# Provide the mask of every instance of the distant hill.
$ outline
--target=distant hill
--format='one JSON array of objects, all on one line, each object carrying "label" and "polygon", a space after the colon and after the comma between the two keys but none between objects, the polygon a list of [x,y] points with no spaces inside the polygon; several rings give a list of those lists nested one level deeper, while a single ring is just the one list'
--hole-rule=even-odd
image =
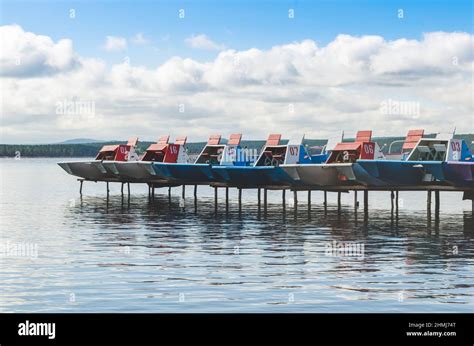
[{"label": "distant hill", "polygon": [[76,139],[72,139],[57,143],[54,144],[79,144],[96,143],[102,143],[106,141],[100,140],[91,139],[83,138],[78,138]]},{"label": "distant hill", "polygon": [[[74,139],[63,143],[42,145],[14,145],[0,144],[0,157],[14,157],[18,151],[22,157],[95,157],[102,146],[109,144],[125,144],[127,141],[119,141],[70,143],[73,141],[92,141],[89,139]],[[374,137],[372,140],[378,143],[384,153],[388,152],[391,143],[393,142],[391,150],[392,153],[400,152],[404,137]],[[328,140],[320,139],[305,139],[303,143],[308,149],[311,155],[319,152],[321,147],[325,145]],[[260,151],[266,140],[244,140],[240,143],[243,148],[254,149]],[[189,155],[199,154],[207,142],[194,142],[186,145]],[[472,153],[474,153],[474,134],[457,134],[454,138],[463,138],[470,148]],[[137,148],[138,153],[143,153],[152,142],[140,142]],[[343,141],[350,141],[354,139],[347,138]],[[282,140],[282,144],[287,143],[287,140]],[[426,137],[432,137],[435,135],[426,135]]]}]

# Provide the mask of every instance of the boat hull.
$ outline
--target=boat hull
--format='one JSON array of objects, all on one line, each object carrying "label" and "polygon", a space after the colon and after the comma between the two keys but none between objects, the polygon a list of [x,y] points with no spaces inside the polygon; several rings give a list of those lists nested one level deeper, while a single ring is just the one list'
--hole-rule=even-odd
[{"label": "boat hull", "polygon": [[285,165],[279,166],[294,180],[294,185],[319,187],[328,186],[337,186],[347,182],[338,179],[338,171],[335,165],[318,164],[295,164],[293,165]]},{"label": "boat hull", "polygon": [[143,183],[165,183],[169,181],[169,178],[168,180],[157,177],[154,171],[151,167],[151,162],[133,161],[125,162],[112,161],[108,162],[103,162],[103,166],[109,173],[114,175],[118,180],[122,182]]},{"label": "boat hull", "polygon": [[68,173],[75,176],[88,180],[95,181],[118,181],[118,179],[115,175],[108,172],[102,164],[102,161],[95,160],[93,161],[67,162],[61,162],[57,164],[62,168]]},{"label": "boat hull", "polygon": [[154,172],[157,179],[173,182],[178,182],[184,184],[206,184],[215,181],[214,177],[212,173],[211,165],[207,164],[187,164],[169,163],[153,162],[151,164],[151,168]]},{"label": "boat hull", "polygon": [[269,166],[213,166],[212,169],[216,182],[229,186],[247,188],[254,187],[277,186],[289,186],[294,184],[293,179],[281,167]]},{"label": "boat hull", "polygon": [[465,162],[449,161],[443,163],[443,169],[444,179],[449,183],[455,186],[465,187],[469,187],[474,188],[474,162]]},{"label": "boat hull", "polygon": [[371,178],[376,179],[388,186],[412,186],[435,185],[441,185],[445,184],[441,161],[406,161],[374,160],[358,160],[356,164],[366,171]]}]

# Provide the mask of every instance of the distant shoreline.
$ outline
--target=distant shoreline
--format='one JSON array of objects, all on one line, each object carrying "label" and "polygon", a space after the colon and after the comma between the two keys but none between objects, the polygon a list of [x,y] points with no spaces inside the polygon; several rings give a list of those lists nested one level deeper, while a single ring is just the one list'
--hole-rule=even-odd
[{"label": "distant shoreline", "polygon": [[[100,150],[105,145],[126,143],[118,141],[111,141],[109,142],[80,143],[72,144],[0,144],[0,157],[9,158],[21,157],[42,158],[94,158]],[[374,137],[372,140],[378,143],[384,153],[387,153],[390,143],[397,141],[399,142],[393,144],[392,153],[400,152],[402,144],[400,141],[405,139],[405,137],[399,137]],[[247,148],[260,150],[266,141],[262,140],[243,140],[240,145]],[[189,155],[199,154],[206,143],[204,142],[187,143],[186,145]],[[303,143],[311,148],[321,147],[325,145],[327,141],[326,139],[305,139]],[[459,134],[454,137],[464,139],[470,148],[471,152],[474,152],[474,134]],[[153,142],[139,142],[137,149],[138,153],[143,153]],[[345,141],[350,141],[354,139],[346,137]],[[434,133],[426,136],[429,137],[434,137]]]}]

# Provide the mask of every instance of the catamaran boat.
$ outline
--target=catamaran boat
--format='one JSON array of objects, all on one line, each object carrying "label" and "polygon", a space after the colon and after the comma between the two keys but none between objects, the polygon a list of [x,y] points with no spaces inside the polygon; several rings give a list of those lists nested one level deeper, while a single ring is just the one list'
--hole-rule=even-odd
[{"label": "catamaran boat", "polygon": [[375,178],[383,181],[386,185],[401,186],[440,185],[451,185],[465,187],[474,187],[474,163],[469,149],[465,141],[461,139],[447,138],[423,138],[423,130],[415,130],[419,132],[410,131],[403,147],[402,157],[398,160],[376,160],[368,162],[367,160],[359,160],[357,164]]},{"label": "catamaran boat", "polygon": [[245,187],[261,187],[270,186],[291,185],[294,183],[292,179],[280,166],[290,164],[306,164],[316,160],[316,155],[313,159],[307,152],[303,144],[303,140],[297,141],[290,140],[287,144],[281,144],[281,134],[271,134],[268,138],[263,149],[257,159],[253,164],[234,165],[221,165],[212,167],[217,182],[225,184],[226,186]]},{"label": "catamaran boat", "polygon": [[355,163],[362,159],[372,160],[376,158],[380,159],[384,157],[377,143],[371,141],[372,131],[358,131],[354,142],[342,142],[333,147],[329,146],[325,147],[328,154],[326,163],[285,164],[280,167],[295,181],[295,185],[322,187],[348,185],[353,185],[359,182],[351,180],[354,175]]},{"label": "catamaran boat", "polygon": [[103,146],[94,160],[90,161],[64,162],[59,162],[58,165],[70,174],[87,180],[96,181],[120,181],[119,177],[112,173],[106,170],[106,169],[102,163],[110,161],[117,162],[126,162],[137,161],[139,158],[135,150],[139,138],[135,137],[128,140],[127,144],[111,145],[107,145]]},{"label": "catamaran boat", "polygon": [[170,135],[160,137],[156,144],[151,144],[146,150],[144,154],[140,157],[138,161],[109,161],[101,163],[107,171],[117,177],[120,181],[127,182],[155,183],[166,183],[170,179],[164,179],[156,175],[150,163],[160,162],[169,163],[187,163],[187,156],[185,146],[187,137],[178,137],[174,143],[169,143]]},{"label": "catamaran boat", "polygon": [[358,184],[366,186],[374,186],[378,187],[387,186],[388,184],[386,180],[382,179],[378,172],[378,162],[385,166],[385,162],[394,162],[398,160],[406,160],[406,159],[410,153],[415,147],[420,138],[423,138],[424,130],[410,130],[403,143],[401,152],[397,154],[389,153],[386,157],[380,152],[377,157],[361,157],[352,165],[341,165],[336,168],[338,172],[338,178],[342,180],[346,180],[354,184]]},{"label": "catamaran boat", "polygon": [[167,180],[177,182],[184,184],[207,184],[215,181],[212,169],[213,166],[224,165],[229,165],[240,164],[234,160],[237,153],[241,150],[240,143],[242,134],[232,134],[226,144],[221,142],[221,135],[211,135],[207,143],[198,156],[194,163],[187,163],[179,162],[175,163],[161,162],[153,162],[149,165],[156,177]]}]

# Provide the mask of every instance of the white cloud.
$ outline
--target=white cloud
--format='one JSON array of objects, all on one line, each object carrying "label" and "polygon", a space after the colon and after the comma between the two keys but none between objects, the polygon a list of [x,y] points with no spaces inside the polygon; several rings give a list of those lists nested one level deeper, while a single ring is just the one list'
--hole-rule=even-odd
[{"label": "white cloud", "polygon": [[106,36],[106,41],[104,45],[104,49],[108,51],[121,51],[126,49],[127,47],[127,42],[126,38],[113,36]]},{"label": "white cloud", "polygon": [[132,37],[130,41],[134,44],[137,45],[145,45],[150,43],[150,40],[146,38],[143,34],[144,33],[137,33]]},{"label": "white cloud", "polygon": [[213,41],[204,34],[200,34],[198,35],[193,35],[185,39],[185,43],[189,46],[193,48],[207,50],[221,50],[225,49],[225,46],[217,43]]},{"label": "white cloud", "polygon": [[[276,46],[268,50],[252,49],[242,51],[224,50],[213,60],[202,63],[189,58],[175,57],[154,68],[124,64],[108,66],[101,60],[76,56],[70,43],[55,43],[48,37],[23,32],[19,26],[1,27],[2,33],[16,32],[2,36],[2,47],[6,47],[1,60],[3,76],[0,81],[2,95],[1,142],[51,142],[78,137],[105,139],[126,138],[133,134],[149,140],[169,131],[174,135],[188,134],[190,140],[204,140],[210,133],[219,132],[225,135],[241,131],[245,138],[264,138],[269,132],[282,132],[286,138],[306,133],[308,138],[338,136],[343,129],[348,135],[359,129],[373,128],[375,135],[404,135],[409,128],[425,127],[429,131],[450,132],[456,125],[458,133],[473,131],[473,35],[465,33],[426,33],[421,40],[386,40],[379,36],[360,36],[340,35],[327,45],[319,47],[312,39]],[[94,101],[96,114],[92,117],[76,114],[66,116],[55,113],[55,103],[64,100]],[[416,117],[401,115],[386,115],[381,112],[381,102],[388,99],[420,102],[420,114]],[[7,64],[13,52],[30,65],[20,74]],[[185,113],[179,113],[179,104],[185,104]],[[37,78],[20,78],[30,74]]]},{"label": "white cloud", "polygon": [[78,60],[74,53],[72,41],[68,39],[62,39],[55,43],[49,36],[37,35],[30,32],[26,32],[18,25],[0,26],[0,76],[25,77],[30,77],[67,71],[77,66]]}]

